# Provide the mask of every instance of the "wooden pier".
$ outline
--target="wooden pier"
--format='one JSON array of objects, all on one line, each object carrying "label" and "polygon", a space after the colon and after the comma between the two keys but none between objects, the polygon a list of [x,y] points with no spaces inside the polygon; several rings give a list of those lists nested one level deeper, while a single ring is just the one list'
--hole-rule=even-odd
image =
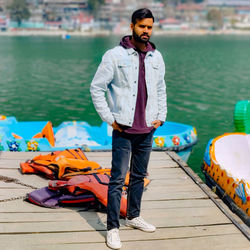
[{"label": "wooden pier", "polygon": [[[155,233],[147,233],[125,227],[124,220],[121,220],[120,236],[123,243],[122,249],[134,250],[197,249],[250,249],[250,244],[247,238],[221,210],[234,218],[249,235],[249,228],[225,206],[221,200],[203,184],[199,177],[172,152],[152,152],[149,167],[149,178],[151,182],[144,193],[143,198],[141,215],[158,228]],[[85,211],[80,207],[74,207],[54,209],[43,208],[23,201],[22,197],[36,188],[47,186],[48,180],[35,175],[23,175],[18,171],[19,163],[32,158],[39,153],[24,153],[0,152],[0,250],[58,249],[62,250],[99,249],[108,249],[105,244],[106,226],[106,213],[91,211]],[[90,160],[96,161],[104,167],[111,167],[111,152],[88,152],[87,155]],[[220,205],[221,209],[216,206],[213,199]],[[20,180],[13,182],[11,178]]]}]

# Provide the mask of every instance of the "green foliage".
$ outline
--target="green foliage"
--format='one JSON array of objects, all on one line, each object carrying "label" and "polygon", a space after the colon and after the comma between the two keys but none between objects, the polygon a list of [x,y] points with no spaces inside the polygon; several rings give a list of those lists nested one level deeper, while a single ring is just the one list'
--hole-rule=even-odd
[{"label": "green foliage", "polygon": [[88,6],[91,13],[96,14],[97,11],[102,4],[104,4],[105,0],[88,0]]},{"label": "green foliage", "polygon": [[11,4],[8,7],[11,19],[12,20],[17,22],[20,27],[22,20],[28,19],[30,16],[31,15],[26,0],[13,0]]},{"label": "green foliage", "polygon": [[207,20],[212,23],[213,28],[216,29],[221,29],[223,26],[223,16],[221,12],[217,9],[211,9],[207,14]]}]

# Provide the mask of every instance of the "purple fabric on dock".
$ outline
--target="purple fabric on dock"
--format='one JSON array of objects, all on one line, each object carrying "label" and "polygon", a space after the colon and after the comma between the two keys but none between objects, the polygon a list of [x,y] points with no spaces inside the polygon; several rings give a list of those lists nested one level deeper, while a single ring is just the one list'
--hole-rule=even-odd
[{"label": "purple fabric on dock", "polygon": [[85,203],[91,202],[95,199],[94,195],[88,192],[84,193],[85,194],[75,195],[65,194],[58,190],[51,190],[47,187],[46,187],[33,191],[27,195],[27,200],[32,203],[38,205],[45,207],[52,208],[59,208],[61,204],[65,201],[68,201],[70,205],[70,201],[75,201],[71,203],[74,203],[82,203],[87,202]]}]

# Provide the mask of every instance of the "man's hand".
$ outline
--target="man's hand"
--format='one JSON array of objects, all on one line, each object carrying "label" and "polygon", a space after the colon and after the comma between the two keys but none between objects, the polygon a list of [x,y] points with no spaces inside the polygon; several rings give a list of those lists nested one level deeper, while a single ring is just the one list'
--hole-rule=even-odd
[{"label": "man's hand", "polygon": [[122,132],[123,131],[117,123],[115,120],[112,125],[112,128],[115,130],[119,130],[117,131]]},{"label": "man's hand", "polygon": [[161,121],[160,120],[156,120],[151,123],[154,127],[156,129],[161,125]]}]

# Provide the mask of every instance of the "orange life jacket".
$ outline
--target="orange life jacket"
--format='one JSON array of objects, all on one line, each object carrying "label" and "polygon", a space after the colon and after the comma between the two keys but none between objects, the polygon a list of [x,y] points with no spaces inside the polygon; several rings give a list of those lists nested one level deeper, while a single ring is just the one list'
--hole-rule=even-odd
[{"label": "orange life jacket", "polygon": [[[35,157],[31,160],[29,160],[24,163],[20,163],[20,169],[23,174],[41,174],[45,175],[48,179],[62,179],[67,180],[77,175],[95,174],[99,174],[103,173],[110,175],[112,169],[108,168],[102,168],[98,163],[93,161],[89,161],[81,148],[76,149],[67,149],[63,151],[58,151],[45,155],[39,155]],[[150,183],[150,180],[144,177],[144,188]],[[125,185],[128,186],[129,182],[129,172],[125,179]]]},{"label": "orange life jacket", "polygon": [[[108,189],[108,185],[110,178],[110,176],[105,174],[92,174],[90,175],[81,175],[73,177],[70,180],[66,181],[50,181],[49,184],[49,188],[54,190],[67,189],[67,191],[74,195],[79,195],[87,191],[89,191],[93,193],[99,201],[101,203],[106,207],[107,205]],[[127,210],[127,200],[125,192],[123,192],[122,195],[121,199],[120,214],[124,217],[126,216]]]},{"label": "orange life jacket", "polygon": [[53,152],[49,154],[45,155],[39,155],[30,160],[20,164],[21,171],[23,174],[32,173],[38,174],[39,173],[44,175],[50,179],[68,179],[75,175],[83,174],[100,173],[110,173],[110,169],[104,169],[96,162],[88,160],[82,149],[78,148],[79,149],[72,149],[61,151]]}]

